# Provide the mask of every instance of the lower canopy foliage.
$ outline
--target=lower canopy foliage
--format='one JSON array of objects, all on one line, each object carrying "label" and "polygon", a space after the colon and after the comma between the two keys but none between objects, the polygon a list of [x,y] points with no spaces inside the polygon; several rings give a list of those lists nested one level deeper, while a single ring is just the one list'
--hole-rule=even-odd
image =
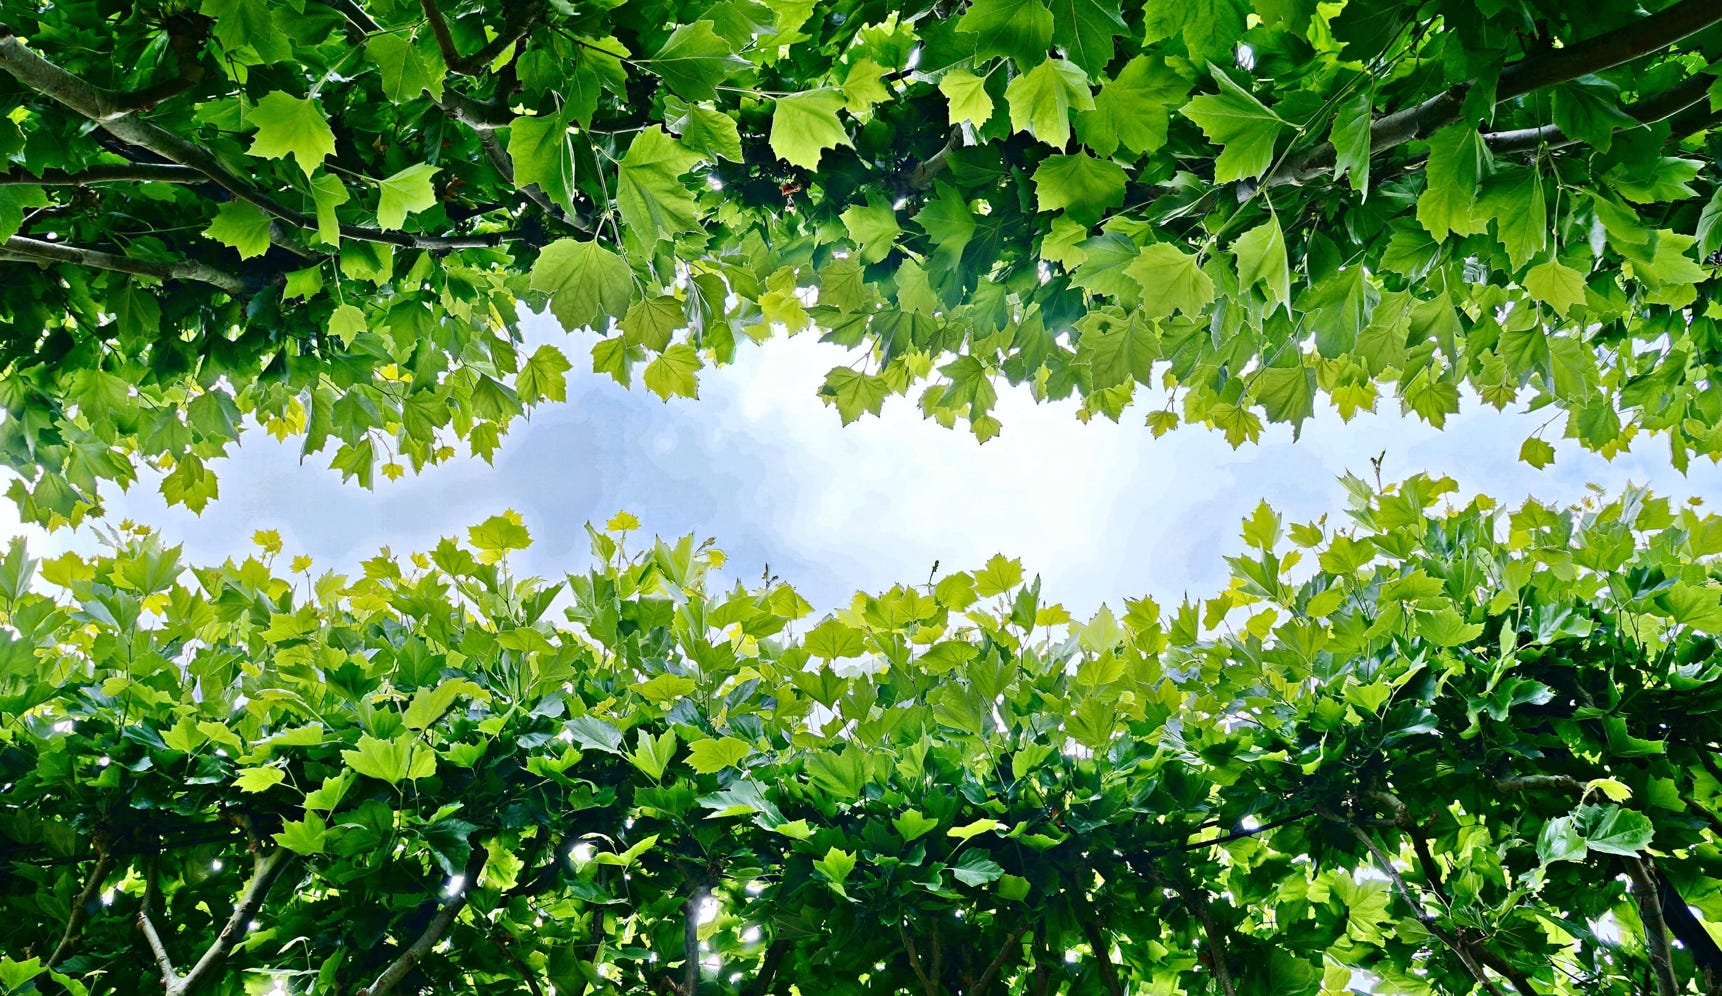
[{"label": "lower canopy foliage", "polygon": [[[159,469],[165,498],[199,510],[218,490],[209,463],[254,422],[366,485],[466,452],[489,459],[510,421],[535,404],[564,400],[570,359],[553,345],[521,349],[519,309],[549,309],[566,328],[595,328],[592,369],[669,397],[695,394],[700,369],[730,360],[739,342],[809,328],[862,353],[819,388],[847,422],[911,393],[930,416],[991,437],[1001,382],[1114,418],[1149,393],[1154,431],[1205,423],[1243,444],[1277,421],[1300,428],[1322,398],[1346,417],[1390,402],[1439,426],[1469,391],[1489,405],[1555,406],[1568,436],[1611,456],[1645,433],[1664,437],[1676,463],[1722,453],[1722,336],[1713,302],[1722,202],[1714,171],[1722,10],[1713,0],[1557,2],[1214,0],[1120,4],[1097,0],[144,0],[66,0],[8,8],[0,28],[0,323],[0,459],[25,473],[11,494],[31,521],[75,522],[100,504],[100,484]],[[1540,466],[1553,450],[1535,438],[1523,455]]]},{"label": "lower canopy foliage", "polygon": [[1705,924],[1722,922],[1722,675],[1712,634],[1722,628],[1722,518],[1636,492],[1567,509],[1452,499],[1453,482],[1416,477],[1379,491],[1353,479],[1349,522],[1286,524],[1264,504],[1249,520],[1224,593],[1165,612],[1145,598],[1075,621],[1010,559],[855,600],[821,620],[788,585],[719,582],[720,552],[687,539],[632,547],[630,515],[591,535],[597,566],[556,583],[515,577],[507,556],[531,542],[518,516],[497,516],[424,555],[366,560],[361,577],[319,574],[265,532],[254,555],[194,568],[147,530],[122,531],[102,552],[35,562],[15,543],[0,566],[0,984],[15,992],[168,993],[799,993],[1630,994],[1716,991],[1722,957]]}]

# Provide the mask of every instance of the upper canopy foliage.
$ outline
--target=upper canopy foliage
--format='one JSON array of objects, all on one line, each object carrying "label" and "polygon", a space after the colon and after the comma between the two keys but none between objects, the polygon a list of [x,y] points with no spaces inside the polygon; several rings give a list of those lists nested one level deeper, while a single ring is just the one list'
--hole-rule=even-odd
[{"label": "upper canopy foliage", "polygon": [[1165,613],[1145,599],[1074,622],[1009,560],[868,596],[818,623],[788,585],[721,583],[718,552],[686,539],[629,550],[630,515],[593,534],[595,566],[554,584],[511,576],[507,556],[531,541],[518,517],[496,516],[426,555],[366,560],[361,578],[318,574],[263,532],[255,556],[194,568],[147,531],[124,531],[107,550],[35,563],[14,543],[0,573],[0,985],[22,992],[183,993],[442,993],[883,994],[1488,994],[1611,996],[1717,991],[1722,953],[1699,919],[1722,923],[1722,721],[1720,518],[1635,492],[1570,510],[1446,499],[1453,482],[1415,478],[1379,493],[1353,479],[1350,522],[1286,524],[1264,504],[1247,522],[1226,591]]},{"label": "upper canopy foliage", "polygon": [[[989,411],[1000,378],[1116,418],[1142,384],[1170,389],[1156,432],[1189,419],[1249,441],[1271,420],[1301,424],[1323,394],[1348,417],[1393,391],[1404,408],[1440,425],[1468,386],[1490,404],[1557,404],[1569,436],[1611,454],[1645,431],[1664,434],[1676,461],[1722,453],[1722,378],[1709,255],[1722,246],[1722,200],[1711,163],[1715,0],[1556,2],[1209,0],[1116,5],[1104,0],[505,0],[71,0],[8,8],[0,45],[0,320],[6,324],[0,448],[31,479],[13,491],[30,518],[60,522],[88,512],[101,479],[131,481],[141,460],[163,469],[168,500],[201,507],[217,487],[206,466],[252,418],[364,482],[451,456],[460,440],[483,457],[525,406],[563,398],[569,361],[554,347],[517,351],[518,307],[548,307],[566,326],[596,326],[595,368],[665,395],[694,394],[699,368],[731,357],[739,339],[811,326],[870,353],[865,367],[835,369],[821,388],[848,420],[915,389],[930,416],[996,433]],[[1552,452],[1538,439],[1524,453],[1539,464]]]}]

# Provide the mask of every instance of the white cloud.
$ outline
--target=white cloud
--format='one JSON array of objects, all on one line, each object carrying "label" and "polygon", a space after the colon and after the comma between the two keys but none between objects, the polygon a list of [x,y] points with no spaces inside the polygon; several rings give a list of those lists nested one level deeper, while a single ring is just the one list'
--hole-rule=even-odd
[{"label": "white cloud", "polygon": [[[1576,501],[1588,480],[1615,489],[1630,479],[1676,496],[1722,493],[1722,473],[1707,463],[1685,480],[1669,468],[1658,440],[1642,439],[1641,452],[1610,463],[1561,441],[1554,470],[1538,472],[1516,461],[1519,443],[1548,416],[1496,412],[1472,403],[1442,431],[1395,415],[1363,416],[1344,426],[1329,412],[1311,422],[1295,445],[1283,426],[1267,433],[1260,444],[1233,451],[1215,431],[1186,428],[1155,441],[1134,411],[1121,424],[1076,421],[1073,404],[1034,405],[1024,392],[1003,390],[997,410],[1004,432],[986,445],[922,419],[910,400],[891,399],[883,415],[844,428],[814,394],[828,367],[845,359],[844,351],[807,335],[741,350],[734,365],[702,374],[700,401],[663,405],[638,387],[629,392],[590,372],[571,377],[569,403],[542,410],[507,436],[493,468],[469,459],[367,493],[340,483],[322,456],[299,465],[297,449],[254,432],[219,470],[223,497],[200,519],[164,506],[148,484],[111,501],[111,513],[163,526],[195,558],[223,558],[245,545],[253,528],[280,528],[290,551],[311,553],[322,567],[348,567],[383,544],[399,552],[425,547],[504,507],[521,511],[538,539],[526,567],[551,577],[587,563],[583,525],[624,507],[640,515],[648,531],[714,536],[730,554],[733,574],[756,578],[767,564],[824,609],[854,591],[925,580],[935,559],[947,570],[977,565],[996,551],[1022,557],[1027,571],[1043,574],[1046,595],[1082,613],[1126,595],[1206,594],[1224,581],[1223,555],[1238,552],[1237,523],[1264,496],[1297,521],[1341,512],[1341,473],[1370,474],[1370,458],[1382,453],[1388,480],[1421,470],[1451,474],[1462,487],[1514,501],[1533,493],[1546,500]],[[530,337],[559,344],[582,369],[590,338],[564,337],[533,319]]]}]

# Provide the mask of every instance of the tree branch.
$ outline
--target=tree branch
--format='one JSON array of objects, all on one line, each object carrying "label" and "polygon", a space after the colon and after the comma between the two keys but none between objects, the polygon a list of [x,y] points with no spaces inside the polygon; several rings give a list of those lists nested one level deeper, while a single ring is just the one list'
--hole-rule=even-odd
[{"label": "tree branch", "polygon": [[172,263],[143,260],[70,245],[42,241],[21,236],[13,236],[0,243],[0,259],[27,260],[35,262],[58,262],[149,277],[162,280],[184,280],[205,283],[236,296],[255,291],[255,287],[241,277],[202,263],[191,261]]},{"label": "tree branch", "polygon": [[680,988],[684,996],[696,996],[699,982],[700,968],[698,931],[700,907],[706,894],[704,887],[700,885],[691,891],[684,903],[684,954],[683,981]]},{"label": "tree branch", "polygon": [[1682,989],[1674,977],[1669,933],[1663,912],[1654,875],[1645,861],[1634,855],[1620,857],[1631,881],[1641,920],[1650,965],[1657,984],[1658,996],[1677,996]]},{"label": "tree branch", "polygon": [[975,996],[983,996],[998,976],[1008,958],[1018,945],[1028,925],[1024,923],[1016,927],[1010,932],[998,951],[985,968],[973,987],[968,991]]},{"label": "tree branch", "polygon": [[388,996],[442,939],[466,905],[471,891],[482,872],[488,856],[487,848],[475,845],[465,867],[459,891],[447,900],[416,940],[380,973],[370,986],[358,990],[355,996]]},{"label": "tree branch", "polygon": [[906,953],[911,969],[919,981],[926,996],[938,996],[938,987],[936,983],[927,973],[924,969],[914,939],[900,923],[899,931],[903,941]]},{"label": "tree branch", "polygon": [[1367,849],[1383,873],[1388,876],[1395,889],[1410,908],[1414,916],[1425,928],[1455,954],[1474,979],[1492,996],[1503,996],[1500,990],[1463,942],[1440,923],[1438,918],[1428,912],[1389,858],[1369,834],[1356,824],[1333,813],[1324,811],[1322,815],[1331,821],[1341,824]]},{"label": "tree branch", "polygon": [[1117,971],[1110,958],[1109,947],[1096,919],[1091,916],[1080,917],[1083,930],[1092,950],[1103,985],[1110,996],[1124,996],[1125,991],[1120,982]]},{"label": "tree branch", "polygon": [[767,996],[783,959],[787,953],[790,946],[786,940],[779,938],[773,940],[767,948],[759,970],[741,991],[740,996]]},{"label": "tree branch", "polygon": [[150,948],[162,976],[164,989],[171,994],[177,992],[181,979],[163,942],[153,923],[151,912],[156,889],[156,876],[155,857],[147,859],[144,876],[145,887],[137,919],[138,926]]},{"label": "tree branch", "polygon": [[[1523,96],[1538,89],[1602,71],[1658,51],[1722,21],[1722,7],[1713,0],[1685,0],[1629,26],[1566,47],[1522,59],[1504,68],[1496,84],[1496,103]],[[1452,87],[1412,107],[1377,117],[1370,126],[1371,157],[1424,136],[1457,120],[1474,81],[1468,81]],[[1301,155],[1291,157],[1262,183],[1266,186],[1307,182],[1333,167],[1337,152],[1331,143],[1325,143]]]},{"label": "tree branch", "polygon": [[466,76],[478,76],[482,68],[497,58],[509,47],[524,37],[537,15],[536,10],[524,4],[505,4],[509,13],[502,30],[477,52],[465,57],[460,55],[444,18],[435,0],[419,0],[439,49],[449,70],[454,73]]},{"label": "tree branch", "polygon": [[[1662,93],[1625,106],[1622,110],[1642,124],[1651,124],[1664,120],[1700,103],[1707,105],[1708,90],[1717,78],[1707,73],[1699,73]],[[1544,147],[1555,149],[1571,145],[1579,141],[1568,136],[1555,123],[1539,127],[1484,133],[1483,140],[1492,152],[1498,155],[1527,151]]]},{"label": "tree branch", "polygon": [[385,33],[385,29],[377,22],[354,0],[319,0],[323,5],[340,14],[357,30],[365,35],[371,35]]},{"label": "tree branch", "polygon": [[[134,110],[124,109],[119,96],[73,75],[28,49],[16,36],[0,30],[0,67],[24,86],[54,100],[106,129],[114,137],[199,172],[234,196],[250,202],[268,214],[303,230],[316,227],[312,218],[294,210],[252,182],[229,172],[213,155],[177,135],[141,119]],[[344,237],[408,248],[448,250],[494,246],[520,238],[518,232],[468,236],[427,236],[342,224],[339,230]]]},{"label": "tree branch", "polygon": [[0,185],[82,186],[91,184],[115,182],[158,182],[180,184],[195,184],[207,180],[202,174],[186,167],[172,164],[139,163],[99,164],[74,172],[58,169],[45,169],[40,177],[26,172],[14,172],[0,173]]},{"label": "tree branch", "polygon": [[252,875],[221,931],[192,968],[187,972],[176,990],[170,986],[168,996],[178,996],[193,989],[223,963],[254,917],[275,880],[291,859],[291,852],[276,847],[254,853]]},{"label": "tree branch", "polygon": [[1528,775],[1502,779],[1496,782],[1496,790],[1503,793],[1522,791],[1563,790],[1584,792],[1586,783],[1567,775]]},{"label": "tree branch", "polygon": [[1212,970],[1224,996],[1236,996],[1236,990],[1226,958],[1219,930],[1210,913],[1205,895],[1194,895],[1195,887],[1187,885],[1179,890],[1184,903],[1196,917],[1203,928],[1212,962]]},{"label": "tree branch", "polygon": [[97,862],[83,888],[74,900],[64,933],[44,964],[49,968],[54,967],[67,955],[78,940],[78,931],[82,924],[87,907],[93,902],[112,864],[112,856],[99,838],[96,842]]}]

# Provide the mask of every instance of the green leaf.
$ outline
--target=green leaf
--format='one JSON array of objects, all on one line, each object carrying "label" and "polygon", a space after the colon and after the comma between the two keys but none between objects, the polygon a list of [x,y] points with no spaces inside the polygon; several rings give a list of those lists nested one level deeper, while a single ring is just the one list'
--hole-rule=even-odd
[{"label": "green leaf", "polygon": [[1545,865],[1561,861],[1582,861],[1587,857],[1588,848],[1573,816],[1564,816],[1550,820],[1539,835],[1537,846],[1538,859]]},{"label": "green leaf", "polygon": [[1611,149],[1616,131],[1637,128],[1642,123],[1621,108],[1618,89],[1614,84],[1595,76],[1587,76],[1552,88],[1549,107],[1554,122],[1567,137],[1590,145],[1604,153]]},{"label": "green leaf", "polygon": [[1213,280],[1198,267],[1196,257],[1183,252],[1170,243],[1159,243],[1145,247],[1135,261],[1125,268],[1125,273],[1141,286],[1144,312],[1148,317],[1161,318],[1177,312],[1193,317],[1201,314],[1214,299],[1215,291]]},{"label": "green leaf", "polygon": [[[339,177],[326,173],[312,178],[310,182],[316,217],[318,237],[329,245],[337,247],[340,243],[339,219],[335,210],[350,199],[350,195]],[[343,273],[347,269],[343,257]]]},{"label": "green leaf", "polygon": [[1355,191],[1367,191],[1371,150],[1372,96],[1367,92],[1359,92],[1341,103],[1335,110],[1334,122],[1329,137],[1335,151],[1335,181],[1349,174],[1350,186]]},{"label": "green leaf", "polygon": [[1445,240],[1449,234],[1470,235],[1482,230],[1473,210],[1479,186],[1492,164],[1492,157],[1476,127],[1462,123],[1450,125],[1436,132],[1429,140],[1429,156],[1425,169],[1425,191],[1418,197],[1416,215],[1418,220],[1437,242]]},{"label": "green leaf", "polygon": [[821,394],[835,404],[839,412],[842,424],[847,425],[859,419],[863,413],[880,414],[885,400],[889,393],[889,386],[883,377],[871,374],[864,374],[851,368],[839,366],[829,371]]},{"label": "green leaf", "polygon": [[684,145],[714,159],[724,159],[734,162],[741,162],[743,158],[739,130],[734,118],[724,112],[695,105],[688,105],[684,116],[672,123],[671,127],[678,132]]},{"label": "green leaf", "polygon": [[1166,143],[1170,111],[1185,103],[1191,85],[1160,57],[1137,56],[1126,63],[1115,78],[1103,84],[1094,98],[1094,109],[1079,112],[1076,121],[1076,132],[1082,142],[1100,155],[1110,157],[1121,148],[1134,156],[1159,149]]},{"label": "green leaf", "polygon": [[1270,303],[1291,307],[1290,271],[1285,240],[1277,215],[1271,213],[1266,221],[1241,235],[1231,246],[1238,261],[1238,283],[1241,288],[1248,288],[1260,282],[1267,288]]},{"label": "green leaf", "polygon": [[205,231],[208,236],[237,250],[241,258],[249,258],[261,255],[270,248],[270,218],[250,202],[234,199],[221,204],[213,221]]},{"label": "green leaf", "polygon": [[917,809],[909,809],[893,819],[893,826],[901,838],[907,843],[915,840],[938,827],[940,821],[925,816]]},{"label": "green leaf", "polygon": [[546,343],[540,346],[524,363],[516,377],[515,388],[520,401],[529,405],[544,401],[562,402],[567,400],[566,375],[571,368],[571,364],[560,350]]},{"label": "green leaf", "polygon": [[390,740],[379,739],[368,734],[361,736],[354,750],[343,751],[340,755],[348,767],[360,774],[396,785],[403,781],[412,781],[433,776],[436,772],[437,759],[435,750],[423,743],[414,734],[404,733]]},{"label": "green leaf", "polygon": [[837,116],[837,111],[846,105],[841,92],[835,89],[825,88],[776,98],[768,144],[782,160],[806,169],[817,169],[823,150],[852,144],[847,131]]},{"label": "green leaf", "polygon": [[948,837],[965,841],[978,835],[999,829],[1001,825],[996,819],[988,818],[981,818],[967,824],[949,829],[946,833]]},{"label": "green leaf", "polygon": [[679,343],[669,347],[650,361],[644,371],[642,380],[648,389],[665,401],[674,396],[698,398],[698,386],[697,373],[704,365],[692,345]]},{"label": "green leaf", "polygon": [[641,771],[654,781],[661,781],[664,773],[674,757],[678,742],[675,732],[668,730],[655,738],[647,730],[641,729],[637,735],[637,748],[628,758]]},{"label": "green leaf", "polygon": [[515,118],[509,130],[508,151],[515,170],[514,181],[519,189],[536,185],[555,203],[569,207],[574,188],[574,161],[568,133],[568,122],[558,115],[540,117],[524,116]]},{"label": "green leaf", "polygon": [[998,554],[989,559],[984,568],[973,575],[975,593],[983,597],[992,597],[1014,589],[1022,583],[1023,573],[1021,561]]},{"label": "green leaf", "polygon": [[1532,297],[1554,309],[1556,313],[1564,316],[1575,306],[1583,303],[1585,299],[1584,275],[1552,258],[1532,268],[1522,278],[1523,287]]},{"label": "green leaf", "polygon": [[1197,96],[1183,107],[1181,113],[1197,124],[1209,141],[1223,146],[1215,162],[1214,181],[1222,183],[1259,177],[1265,173],[1272,162],[1277,140],[1286,126],[1283,120],[1211,63],[1210,71],[1220,90],[1219,94]]},{"label": "green leaf", "polygon": [[729,43],[716,34],[711,21],[701,20],[675,28],[655,55],[640,63],[649,71],[657,75],[677,94],[690,101],[711,100],[716,97],[716,85],[732,75],[750,68],[750,64],[735,55]]},{"label": "green leaf", "polygon": [[1101,73],[1112,60],[1115,52],[1115,38],[1129,32],[1116,4],[1101,0],[1051,0],[1052,26],[1052,42],[1063,50],[1066,57],[1092,76]]},{"label": "green leaf", "polygon": [[865,263],[876,263],[882,260],[891,252],[902,230],[891,202],[882,195],[876,194],[869,198],[866,204],[851,205],[840,216],[849,237],[861,249],[860,256]]},{"label": "green leaf", "polygon": [[824,857],[813,862],[813,867],[824,876],[835,887],[840,887],[845,881],[856,865],[856,859],[854,855],[833,846],[829,849]]},{"label": "green leaf", "polygon": [[978,76],[966,69],[958,68],[946,73],[939,82],[939,88],[949,101],[949,120],[952,125],[966,122],[978,126],[983,125],[991,118],[994,108],[993,98],[986,91],[987,78]]},{"label": "green leaf", "polygon": [[1642,813],[1612,804],[1586,805],[1577,810],[1576,821],[1588,850],[1625,856],[1635,856],[1650,846],[1655,833],[1654,824]]},{"label": "green leaf", "polygon": [[447,68],[429,35],[412,42],[396,34],[384,33],[366,38],[365,53],[379,68],[385,95],[397,104],[410,103],[428,91],[434,101],[443,101]]},{"label": "green leaf", "polygon": [[280,91],[273,91],[260,99],[250,115],[250,121],[258,129],[247,152],[254,156],[276,159],[292,156],[307,177],[322,164],[324,159],[335,152],[334,134],[328,122],[313,100],[297,98]]},{"label": "green leaf", "polygon": [[436,194],[430,180],[440,169],[425,163],[419,163],[405,168],[379,182],[378,226],[384,229],[398,229],[402,227],[408,214],[426,210],[437,203]]},{"label": "green leaf", "polygon": [[957,32],[975,35],[975,54],[980,59],[999,57],[1011,58],[1020,68],[1034,65],[1044,59],[1053,37],[1055,25],[1053,14],[1042,0],[975,0],[957,20]]},{"label": "green leaf", "polygon": [[1115,163],[1094,158],[1084,151],[1073,155],[1054,155],[1042,160],[1034,175],[1038,209],[1043,212],[1063,209],[1067,215],[1085,226],[1096,225],[1109,210],[1122,206],[1125,192],[1126,178],[1124,170]]},{"label": "green leaf", "polygon": [[727,736],[720,739],[706,739],[690,742],[687,763],[699,774],[711,774],[740,764],[753,750],[748,743],[737,738]]},{"label": "green leaf", "polygon": [[248,793],[261,793],[285,781],[285,773],[282,769],[272,766],[241,768],[235,780],[235,785],[240,791]]},{"label": "green leaf", "polygon": [[479,560],[483,563],[496,563],[509,552],[528,549],[533,541],[520,514],[511,509],[500,514],[491,516],[468,530],[469,543],[479,552]]},{"label": "green leaf", "polygon": [[659,127],[650,127],[637,134],[618,166],[617,201],[623,219],[631,233],[653,241],[700,229],[700,216],[692,193],[678,178],[703,159],[700,155],[683,147]]},{"label": "green leaf", "polygon": [[834,618],[827,618],[807,634],[803,644],[804,649],[812,656],[828,660],[856,657],[866,652],[862,631],[839,622]]},{"label": "green leaf", "polygon": [[328,826],[324,818],[315,812],[311,812],[308,806],[303,820],[295,821],[283,821],[281,831],[271,838],[279,845],[302,856],[323,854]]},{"label": "green leaf", "polygon": [[1042,142],[1058,148],[1066,147],[1071,137],[1071,111],[1093,110],[1095,105],[1084,72],[1073,63],[1060,59],[1046,59],[1033,69],[1011,80],[1005,93],[1013,130],[1029,133]]},{"label": "green leaf", "polygon": [[1481,213],[1495,220],[1496,232],[1515,268],[1525,265],[1545,251],[1551,229],[1541,172],[1533,168],[1504,168],[1493,178],[1478,203]]},{"label": "green leaf", "polygon": [[1522,461],[1539,470],[1543,469],[1554,462],[1556,454],[1553,446],[1545,441],[1532,437],[1526,439],[1520,449],[1518,458]]},{"label": "green leaf", "polygon": [[633,294],[633,275],[626,262],[618,255],[594,241],[581,241],[569,238],[555,241],[541,251],[531,271],[531,289],[550,295],[550,307],[560,324],[567,330],[589,327],[602,331],[613,317],[620,318],[626,311]]},{"label": "green leaf", "polygon": [[1317,384],[1315,369],[1300,365],[1283,367],[1270,367],[1259,371],[1252,385],[1253,398],[1262,406],[1269,421],[1292,423],[1294,441],[1301,431],[1302,424],[1314,414],[1314,401]]}]

